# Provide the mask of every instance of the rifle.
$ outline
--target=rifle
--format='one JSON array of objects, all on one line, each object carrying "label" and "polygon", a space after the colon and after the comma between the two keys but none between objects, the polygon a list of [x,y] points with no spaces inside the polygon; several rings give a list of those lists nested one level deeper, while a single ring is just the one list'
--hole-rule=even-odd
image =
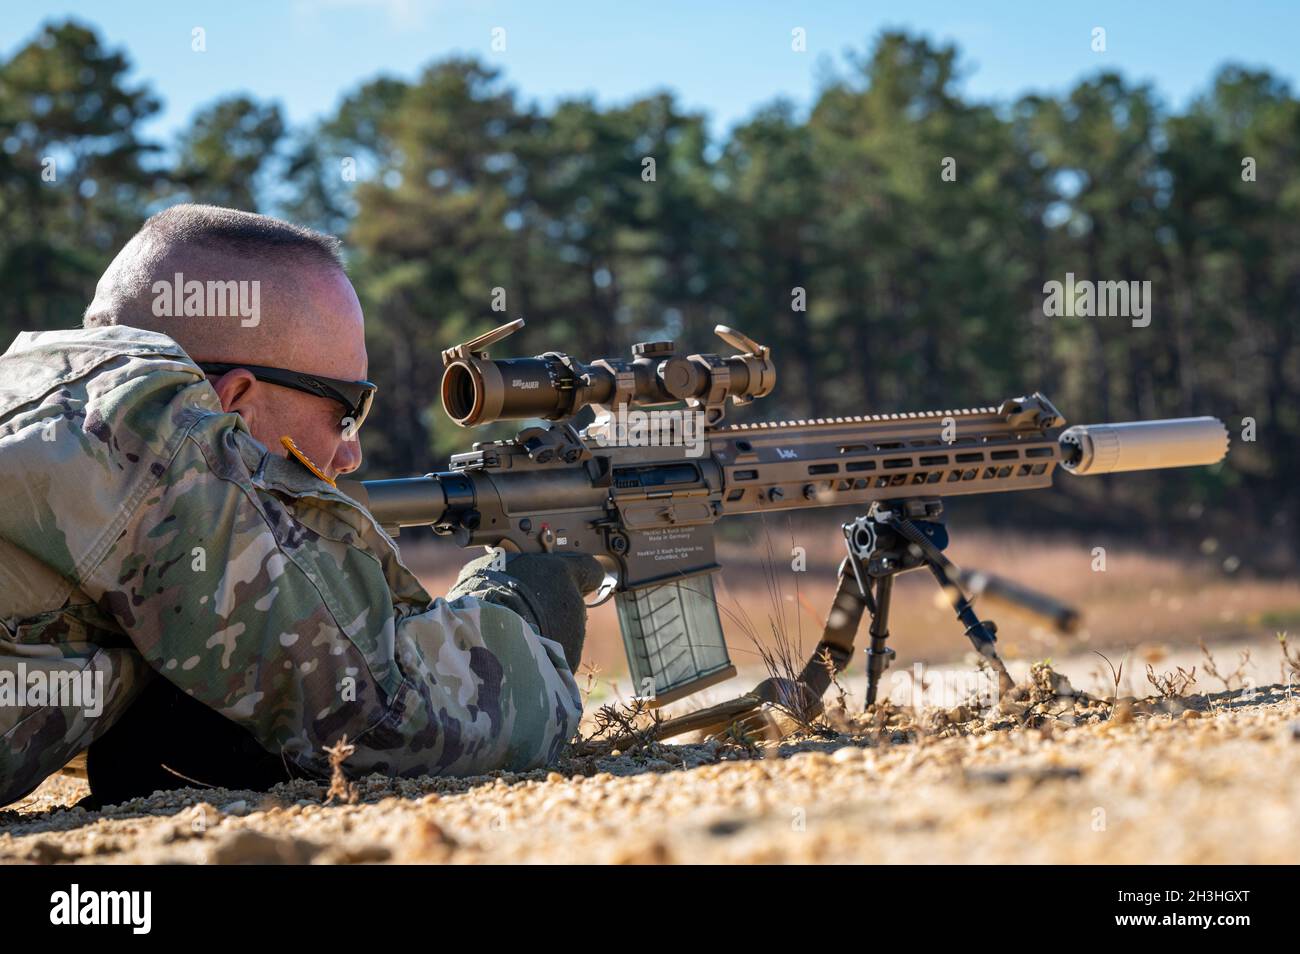
[{"label": "rifle", "polygon": [[[1047,488],[1058,465],[1076,476],[1211,464],[1227,454],[1227,429],[1214,417],[1064,427],[1065,419],[1041,392],[980,408],[722,425],[727,402],[740,406],[771,393],[777,380],[770,349],[721,324],[714,332],[738,354],[680,354],[671,340],[634,344],[631,360],[603,358],[584,364],[559,351],[526,358],[492,359],[486,350],[524,325],[521,318],[443,352],[442,404],[450,418],[465,428],[507,419],[550,422],[521,429],[513,439],[474,443],[471,451],[452,455],[449,470],[414,478],[340,482],[394,536],[402,527],[429,526],[464,547],[480,545],[512,552],[582,552],[596,557],[608,572],[590,607],[614,598],[632,680],[652,706],[665,704],[736,675],[723,636],[712,580],[717,571],[712,525],[724,516],[854,504],[863,512],[842,526],[846,551],[820,643],[796,680],[771,678],[741,699],[675,720],[675,731],[727,723],[764,702],[815,713],[833,677],[849,663],[864,611],[870,615],[866,704],[874,704],[881,675],[895,653],[887,644],[893,577],[924,566],[934,575],[972,644],[998,674],[1001,692],[1012,684],[996,649],[996,625],[975,613],[973,598],[1018,606],[1069,632],[1079,620],[1073,608],[1009,580],[960,570],[943,553],[949,538],[941,520],[943,497]],[[589,406],[597,416],[580,432],[572,420]]]}]

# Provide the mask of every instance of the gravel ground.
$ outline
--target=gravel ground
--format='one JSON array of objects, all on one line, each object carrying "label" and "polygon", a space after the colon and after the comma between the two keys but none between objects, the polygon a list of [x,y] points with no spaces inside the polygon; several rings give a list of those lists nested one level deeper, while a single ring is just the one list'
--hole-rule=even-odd
[{"label": "gravel ground", "polygon": [[1116,706],[1077,695],[1048,668],[1026,674],[1019,698],[982,714],[962,707],[911,710],[885,706],[873,715],[832,719],[839,729],[785,740],[630,746],[628,751],[572,758],[555,770],[454,779],[392,780],[375,776],[358,781],[356,804],[326,804],[326,786],[300,781],[265,793],[189,788],[91,812],[70,806],[86,792],[83,781],[59,774],[17,807],[0,813],[0,860],[7,863],[488,862],[698,863],[703,862],[1297,863],[1300,851],[1300,695],[1282,684],[1167,700],[1121,698]]}]

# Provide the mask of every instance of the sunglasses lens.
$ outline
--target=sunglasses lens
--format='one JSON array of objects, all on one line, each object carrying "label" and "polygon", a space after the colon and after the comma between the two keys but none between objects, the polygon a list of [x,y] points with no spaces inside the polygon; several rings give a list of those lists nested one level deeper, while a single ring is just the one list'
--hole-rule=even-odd
[{"label": "sunglasses lens", "polygon": [[[364,423],[370,411],[375,392],[372,388],[363,391],[356,406],[349,416],[351,423],[351,431],[355,433]],[[348,419],[345,417],[345,426]]]}]

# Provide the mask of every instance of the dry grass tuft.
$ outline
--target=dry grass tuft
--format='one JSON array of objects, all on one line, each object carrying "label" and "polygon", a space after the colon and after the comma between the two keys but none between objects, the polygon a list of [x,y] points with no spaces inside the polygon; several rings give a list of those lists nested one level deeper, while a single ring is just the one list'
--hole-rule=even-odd
[{"label": "dry grass tuft", "polygon": [[1226,674],[1221,673],[1214,658],[1204,640],[1202,638],[1199,642],[1203,657],[1202,667],[1205,672],[1223,683],[1225,691],[1233,691],[1232,681],[1236,681],[1239,687],[1244,685],[1245,674],[1246,670],[1251,664],[1251,652],[1248,648],[1239,652],[1239,663],[1235,670]]},{"label": "dry grass tuft", "polygon": [[343,764],[355,751],[355,746],[349,743],[345,733],[336,745],[323,749],[329,757],[331,773],[330,785],[326,794],[326,804],[333,803],[336,799],[349,804],[355,804],[358,800],[358,794],[355,784],[348,780],[343,769]]},{"label": "dry grass tuft", "polygon": [[[769,676],[754,692],[790,721],[797,732],[823,736],[834,733],[823,718],[824,706],[821,697],[813,694],[800,680],[808,656],[803,647],[802,618],[798,607],[808,605],[800,589],[799,573],[792,568],[790,572],[794,582],[795,626],[791,626],[786,613],[786,597],[771,534],[764,519],[763,530],[764,554],[760,554],[760,565],[769,604],[766,639],[750,619],[743,602],[737,601],[735,611],[722,607],[730,618],[748,637]],[[793,529],[787,517],[787,528],[790,533],[790,553],[796,549]],[[821,662],[827,666],[834,684],[835,674],[828,653]],[[847,694],[840,688],[839,694],[842,705]],[[753,726],[741,726],[748,731]]]},{"label": "dry grass tuft", "polygon": [[1188,672],[1178,665],[1176,673],[1166,672],[1157,675],[1152,666],[1147,664],[1147,680],[1159,693],[1163,699],[1173,699],[1186,694],[1189,689],[1196,684],[1196,666]]},{"label": "dry grass tuft", "polygon": [[1289,648],[1287,631],[1281,631],[1276,634],[1282,658],[1280,666],[1282,681],[1289,686],[1293,680],[1300,679],[1300,651],[1293,653]]},{"label": "dry grass tuft", "polygon": [[1110,670],[1112,679],[1111,688],[1111,693],[1108,700],[1110,707],[1110,717],[1114,718],[1119,698],[1119,689],[1123,676],[1124,666],[1127,660],[1127,652],[1117,668],[1108,657],[1094,649],[1093,653],[1101,658],[1106,663]]},{"label": "dry grass tuft", "polygon": [[634,697],[627,703],[612,702],[600,707],[593,716],[595,728],[591,735],[579,739],[574,748],[577,754],[585,756],[597,756],[641,750],[657,745],[657,736],[664,719],[662,712],[653,707],[650,700],[640,697]]},{"label": "dry grass tuft", "polygon": [[582,698],[583,707],[586,707],[591,696],[597,685],[597,677],[602,670],[599,666],[591,662],[583,662],[574,676],[582,677],[584,681],[579,687]]}]

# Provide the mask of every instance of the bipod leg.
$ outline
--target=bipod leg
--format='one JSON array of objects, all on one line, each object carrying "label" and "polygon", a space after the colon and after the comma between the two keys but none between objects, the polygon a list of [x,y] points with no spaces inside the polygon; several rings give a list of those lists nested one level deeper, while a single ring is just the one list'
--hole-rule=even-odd
[{"label": "bipod leg", "polygon": [[965,633],[975,648],[989,663],[998,675],[1000,696],[1014,688],[1014,682],[996,650],[996,625],[991,621],[982,621],[974,611],[970,601],[959,586],[952,580],[943,564],[933,560],[927,560],[927,564],[965,629]]},{"label": "bipod leg", "polygon": [[799,677],[799,681],[817,698],[821,698],[835,676],[847,666],[852,657],[855,638],[864,610],[870,606],[870,593],[864,596],[852,568],[852,557],[847,557],[841,562],[837,576],[837,588],[824,627],[822,637]]},{"label": "bipod leg", "polygon": [[892,524],[898,532],[915,546],[917,554],[932,572],[975,648],[989,663],[998,675],[1000,696],[1014,688],[1014,683],[996,650],[996,625],[991,621],[982,621],[974,611],[970,601],[949,571],[956,568],[910,519],[902,517],[892,519]]},{"label": "bipod leg", "polygon": [[880,676],[889,665],[896,653],[886,645],[889,634],[888,626],[893,580],[893,576],[883,576],[877,580],[875,588],[874,605],[871,609],[870,645],[867,651],[867,676],[866,705],[871,707],[876,701]]}]

